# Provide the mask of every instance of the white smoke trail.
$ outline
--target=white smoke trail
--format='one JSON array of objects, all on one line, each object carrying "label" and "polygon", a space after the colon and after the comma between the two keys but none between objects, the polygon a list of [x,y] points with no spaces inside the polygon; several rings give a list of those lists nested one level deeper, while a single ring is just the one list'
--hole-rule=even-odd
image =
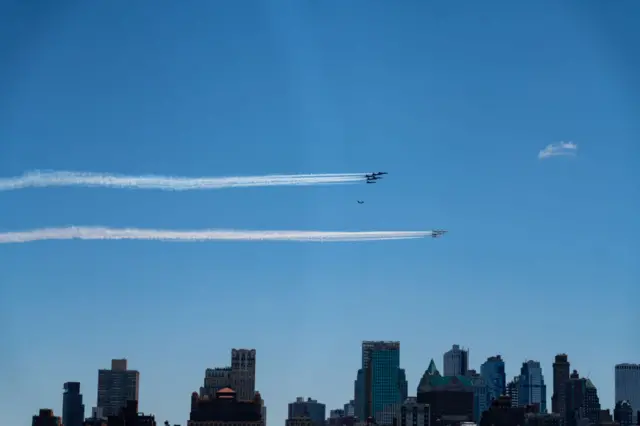
[{"label": "white smoke trail", "polygon": [[151,175],[134,176],[100,173],[61,171],[32,171],[16,177],[0,178],[0,191],[6,191],[17,190],[34,187],[66,187],[70,186],[91,187],[104,187],[138,189],[151,189],[177,191],[218,189],[237,187],[273,186],[339,184],[362,182],[366,179],[366,173],[332,174],[267,175],[263,176],[213,177],[199,177],[195,178]]},{"label": "white smoke trail", "polygon": [[182,231],[174,230],[92,227],[73,227],[60,228],[44,228],[25,231],[0,233],[0,244],[21,243],[48,240],[69,240],[73,239],[88,240],[148,240],[189,242],[212,241],[289,241],[312,242],[343,242],[409,239],[423,238],[432,235],[432,231],[368,231],[336,232],[314,231],[260,231],[238,230],[217,230],[213,229]]}]

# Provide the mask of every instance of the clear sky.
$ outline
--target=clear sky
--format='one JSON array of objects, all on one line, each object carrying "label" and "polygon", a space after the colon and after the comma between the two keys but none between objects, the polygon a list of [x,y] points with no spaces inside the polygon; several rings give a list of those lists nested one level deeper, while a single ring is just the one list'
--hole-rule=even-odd
[{"label": "clear sky", "polygon": [[[202,385],[205,368],[229,364],[231,347],[257,348],[257,386],[267,403],[271,424],[283,424],[287,403],[297,396],[315,397],[335,409],[352,398],[362,339],[399,340],[412,395],[432,356],[442,366],[442,355],[454,342],[471,348],[471,365],[476,368],[490,355],[503,354],[511,378],[526,359],[541,360],[551,395],[551,363],[556,352],[568,352],[573,367],[592,378],[607,408],[613,405],[613,364],[638,361],[637,329],[639,201],[640,120],[639,1],[471,1],[465,2],[391,1],[200,1],[18,2],[3,2],[0,19],[0,174],[6,178],[34,169],[201,176],[388,171],[388,178],[376,185],[258,188],[176,193],[84,188],[30,189],[0,194],[0,232],[70,224],[120,227],[355,230],[447,228],[451,233],[440,239],[332,244],[268,243],[47,242],[0,246],[0,411],[6,424],[23,424],[42,406],[61,412],[62,382],[81,381],[87,407],[95,405],[97,370],[120,356],[141,372],[140,409],[176,423],[186,423],[191,393]],[[578,143],[578,156],[537,159],[539,149],[562,140]]]}]

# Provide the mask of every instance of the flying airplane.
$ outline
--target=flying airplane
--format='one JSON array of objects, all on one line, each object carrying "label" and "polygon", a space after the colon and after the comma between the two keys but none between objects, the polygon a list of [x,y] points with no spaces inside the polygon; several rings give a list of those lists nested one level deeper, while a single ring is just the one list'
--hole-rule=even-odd
[{"label": "flying airplane", "polygon": [[375,184],[376,182],[376,181],[371,179],[367,179],[366,183],[369,184]]},{"label": "flying airplane", "polygon": [[359,204],[363,204],[364,202],[365,201],[357,200],[358,205]]},{"label": "flying airplane", "polygon": [[382,178],[382,175],[389,174],[386,172],[373,172],[375,173],[367,174],[364,176],[369,180],[377,180]]},{"label": "flying airplane", "polygon": [[441,230],[435,229],[437,230],[433,230],[432,234],[432,238],[437,238],[443,235],[447,232],[449,231],[445,230]]}]

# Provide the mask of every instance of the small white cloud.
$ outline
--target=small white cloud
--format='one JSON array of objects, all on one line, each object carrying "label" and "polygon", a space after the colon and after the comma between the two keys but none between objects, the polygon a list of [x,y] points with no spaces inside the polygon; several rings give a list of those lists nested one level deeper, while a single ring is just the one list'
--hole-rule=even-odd
[{"label": "small white cloud", "polygon": [[543,159],[556,156],[573,156],[577,155],[578,145],[572,142],[560,142],[555,144],[550,144],[540,151],[538,155],[538,159]]}]

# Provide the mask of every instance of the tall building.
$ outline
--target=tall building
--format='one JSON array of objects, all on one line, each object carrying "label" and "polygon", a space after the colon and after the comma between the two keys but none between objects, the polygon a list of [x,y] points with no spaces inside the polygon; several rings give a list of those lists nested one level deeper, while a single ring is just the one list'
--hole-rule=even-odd
[{"label": "tall building", "polygon": [[401,405],[407,397],[407,384],[405,371],[400,368],[400,342],[394,341],[363,341],[362,346],[362,367],[358,372],[358,376],[355,385],[355,404],[356,416],[361,420],[373,417],[378,424],[390,425]]},{"label": "tall building", "polygon": [[207,368],[205,372],[204,386],[200,388],[200,397],[207,395],[211,397],[214,397],[217,391],[224,388],[232,386],[231,375],[232,371],[231,367],[225,367],[221,368]]},{"label": "tall building", "polygon": [[633,418],[634,424],[637,420],[637,413],[640,408],[640,364],[635,364],[623,363],[615,366],[615,402],[626,401],[629,403],[633,411]]},{"label": "tall building", "polygon": [[540,413],[546,413],[546,387],[540,363],[536,361],[528,361],[523,363],[519,380],[518,401],[518,406],[537,405]]},{"label": "tall building", "polygon": [[561,417],[564,418],[565,402],[564,394],[565,390],[565,383],[570,379],[570,364],[568,360],[568,356],[565,354],[557,354],[553,364],[553,384],[552,407],[552,412],[561,414]]},{"label": "tall building", "polygon": [[483,377],[474,370],[469,370],[467,374],[471,381],[473,387],[474,399],[474,411],[473,422],[479,423],[483,412],[489,408],[488,391],[488,387]]},{"label": "tall building", "polygon": [[305,400],[303,397],[297,397],[296,401],[288,404],[288,419],[295,419],[307,417],[310,418],[314,426],[324,426],[326,415],[326,408],[325,404],[321,403],[316,400],[309,398]]},{"label": "tall building", "polygon": [[356,416],[355,415],[355,402],[354,400],[350,400],[348,403],[344,404],[343,410],[344,409],[345,416],[352,417]]},{"label": "tall building", "polygon": [[519,407],[519,398],[520,376],[515,376],[512,381],[511,381],[506,385],[506,389],[505,393],[511,400],[511,407]]},{"label": "tall building", "polygon": [[103,416],[115,416],[119,415],[121,410],[127,406],[127,401],[138,401],[139,391],[139,372],[135,370],[127,370],[127,359],[113,359],[111,363],[111,369],[101,369],[98,373],[98,387],[97,406],[102,409]]},{"label": "tall building", "polygon": [[85,409],[83,402],[83,397],[80,391],[80,383],[76,382],[68,382],[63,384],[64,391],[63,396],[62,419],[64,426],[82,426],[84,421]]},{"label": "tall building", "polygon": [[417,403],[427,404],[430,408],[430,424],[435,425],[440,424],[441,426],[456,425],[465,422],[471,422],[474,416],[474,390],[471,378],[464,376],[441,376],[437,369],[432,359],[428,368],[425,372],[420,381],[417,390]]},{"label": "tall building", "polygon": [[459,345],[454,344],[451,349],[443,354],[443,367],[444,376],[453,376],[466,375],[469,369],[469,350],[461,349]]},{"label": "tall building", "polygon": [[565,390],[564,394],[565,402],[565,409],[564,426],[578,426],[585,419],[594,424],[598,424],[600,415],[600,403],[596,388],[589,378],[580,378],[577,371],[574,370],[565,384]]},{"label": "tall building", "polygon": [[481,374],[488,386],[488,394],[489,402],[505,394],[506,386],[505,363],[499,354],[488,358],[481,366]]},{"label": "tall building", "polygon": [[235,391],[238,400],[252,401],[255,395],[256,353],[256,349],[232,349],[231,354],[231,388]]},{"label": "tall building", "polygon": [[63,426],[62,418],[54,416],[53,410],[49,409],[40,409],[38,415],[34,415],[32,419],[32,426]]}]

